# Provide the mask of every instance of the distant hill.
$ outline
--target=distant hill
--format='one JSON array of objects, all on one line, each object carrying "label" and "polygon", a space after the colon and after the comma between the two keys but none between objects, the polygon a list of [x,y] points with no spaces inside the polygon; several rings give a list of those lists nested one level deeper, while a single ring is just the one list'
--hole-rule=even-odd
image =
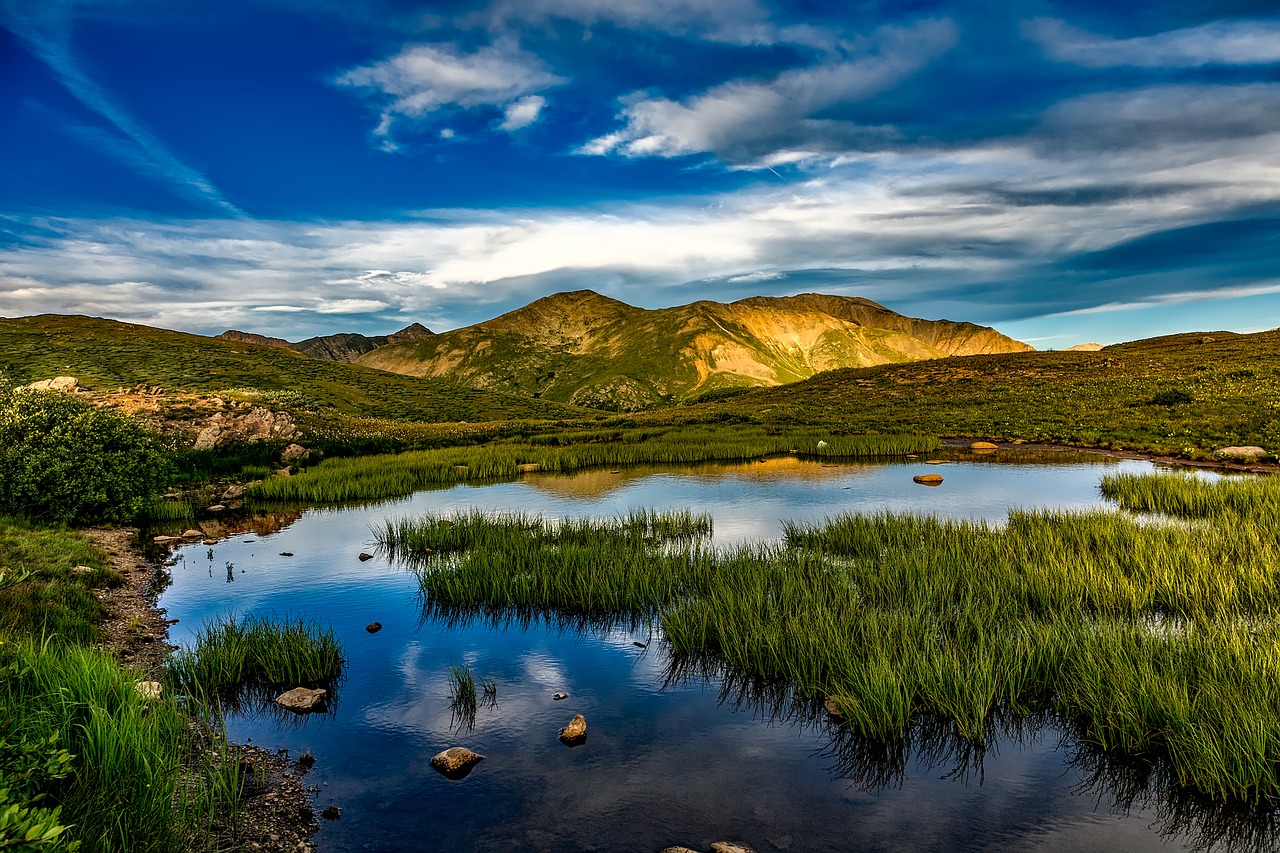
[{"label": "distant hill", "polygon": [[82,316],[44,315],[0,320],[0,369],[16,384],[70,374],[91,390],[106,391],[143,384],[174,390],[209,392],[246,388],[267,392],[289,392],[295,398],[311,402],[306,408],[330,409],[347,415],[429,423],[577,417],[590,413],[570,406],[516,395],[466,389],[448,381],[410,378],[355,365],[308,357],[289,348],[231,341]]},{"label": "distant hill", "polygon": [[407,375],[448,378],[471,386],[602,409],[633,410],[799,381],[825,370],[966,355],[1031,351],[1030,347],[991,329],[969,323],[908,318],[867,299],[813,294],[777,298],[757,297],[726,304],[708,301],[647,311],[587,290],[552,295],[481,324],[412,340],[393,342],[358,357],[359,364]]},{"label": "distant hill", "polygon": [[357,333],[343,333],[314,337],[295,343],[282,339],[231,329],[216,336],[222,340],[291,349],[314,358],[352,363],[356,361],[360,356],[391,343],[433,336],[432,331],[418,323],[414,323],[391,335],[370,337]]}]

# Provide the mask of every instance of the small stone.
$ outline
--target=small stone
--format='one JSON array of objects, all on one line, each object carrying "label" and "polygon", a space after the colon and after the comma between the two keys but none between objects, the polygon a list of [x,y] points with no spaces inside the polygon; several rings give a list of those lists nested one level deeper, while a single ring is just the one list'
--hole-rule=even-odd
[{"label": "small stone", "polygon": [[367,625],[365,630],[370,634],[374,634],[381,630],[383,626],[380,622],[375,621]]},{"label": "small stone", "polygon": [[482,761],[484,757],[464,747],[452,747],[439,753],[431,759],[431,767],[446,777],[455,780],[463,778],[469,774],[475,765]]},{"label": "small stone", "polygon": [[682,846],[671,846],[663,849],[660,853],[699,853],[691,848]]},{"label": "small stone", "polygon": [[208,545],[210,546],[218,544],[218,539],[208,538],[204,539],[202,544]]},{"label": "small stone", "polygon": [[936,465],[946,464],[946,460],[938,460],[926,460],[925,464]]},{"label": "small stone", "polygon": [[362,562],[374,559],[374,555],[370,554],[366,552],[362,552],[358,555],[358,559]]},{"label": "small stone", "polygon": [[78,565],[74,567],[73,566],[72,571],[78,573],[83,573],[95,571],[92,567],[83,565]]},{"label": "small stone", "polygon": [[1026,440],[1022,439],[1017,439],[1012,442],[1015,445],[1023,445],[1027,443]]},{"label": "small stone", "polygon": [[580,714],[575,714],[569,723],[559,731],[559,739],[567,745],[575,746],[585,741],[587,732],[587,727],[585,717]]},{"label": "small stone", "polygon": [[203,537],[204,535],[203,531],[192,529],[188,529],[182,534],[182,538],[187,539],[198,539]]},{"label": "small stone", "polygon": [[153,541],[157,544],[166,544],[183,541],[181,537],[170,536],[166,535],[158,535],[153,537]]},{"label": "small stone", "polygon": [[637,647],[642,649],[647,648],[647,643],[639,641],[633,641],[633,645]]},{"label": "small stone", "polygon": [[135,688],[140,696],[145,699],[152,700],[160,700],[163,690],[161,683],[155,681],[135,682]]},{"label": "small stone", "polygon": [[303,687],[297,687],[283,693],[276,698],[276,704],[296,713],[307,713],[323,709],[327,691],[323,689],[311,689]]},{"label": "small stone", "polygon": [[222,512],[227,508],[221,504],[215,504],[206,508],[208,512]]},{"label": "small stone", "polygon": [[935,487],[941,484],[944,478],[940,475],[936,474],[927,474],[923,475],[917,475],[913,477],[913,481],[918,484]]},{"label": "small stone", "polygon": [[569,694],[562,692],[558,692],[553,695],[553,701],[560,701],[568,698]]},{"label": "small stone", "polygon": [[970,450],[991,451],[999,449],[997,444],[985,441],[978,441],[970,444]]},{"label": "small stone", "polygon": [[245,485],[236,484],[227,488],[222,495],[222,500],[226,502],[238,499],[243,497],[246,491]]},{"label": "small stone", "polygon": [[290,557],[294,556],[293,552],[285,551],[283,551],[278,555],[286,557]]},{"label": "small stone", "polygon": [[170,493],[165,493],[162,497],[167,500],[179,500],[182,498],[182,494],[178,492],[168,492]]}]

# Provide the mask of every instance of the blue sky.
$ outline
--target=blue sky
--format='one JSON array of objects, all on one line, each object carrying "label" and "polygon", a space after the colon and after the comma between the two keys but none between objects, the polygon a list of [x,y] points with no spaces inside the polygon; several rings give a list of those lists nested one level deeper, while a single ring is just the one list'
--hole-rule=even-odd
[{"label": "blue sky", "polygon": [[389,332],[416,320],[438,330],[474,323],[553,292],[586,287],[643,307],[815,291],[867,296],[905,314],[987,323],[1044,349],[1194,330],[1252,331],[1280,326],[1280,17],[1273,2],[1155,3],[945,2],[771,3],[764,0],[502,0],[418,3],[395,0],[218,0],[0,0],[0,316],[76,312],[208,334],[234,327],[294,339],[338,331]]}]

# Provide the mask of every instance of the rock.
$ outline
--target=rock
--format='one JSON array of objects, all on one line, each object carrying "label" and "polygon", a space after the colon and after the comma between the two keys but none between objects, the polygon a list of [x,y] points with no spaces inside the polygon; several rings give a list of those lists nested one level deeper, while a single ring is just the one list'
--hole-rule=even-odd
[{"label": "rock", "polygon": [[698,851],[682,846],[671,846],[663,849],[660,853],[698,853]]},{"label": "rock", "polygon": [[203,544],[210,546],[218,544],[218,540],[211,538],[205,538],[202,543]]},{"label": "rock", "polygon": [[327,820],[335,820],[341,817],[341,809],[335,805],[330,804],[321,813],[322,817]]},{"label": "rock", "polygon": [[222,495],[221,500],[226,502],[242,498],[246,491],[245,485],[235,484],[226,489]]},{"label": "rock", "polygon": [[558,692],[553,695],[553,701],[560,701],[568,698],[569,694],[562,692]]},{"label": "rock", "polygon": [[167,544],[175,542],[181,542],[183,541],[182,537],[163,535],[158,535],[153,537],[153,542],[157,544]]},{"label": "rock", "polygon": [[817,443],[816,448],[819,450],[825,449],[829,444],[824,440],[819,440]]},{"label": "rock", "polygon": [[935,487],[941,484],[944,478],[940,475],[936,474],[926,474],[922,475],[917,475],[913,477],[913,481],[918,484]]},{"label": "rock", "polygon": [[841,709],[842,704],[846,701],[846,697],[836,695],[826,697],[823,704],[824,709],[830,717],[837,720],[842,719],[844,715]]},{"label": "rock", "polygon": [[283,551],[279,553],[280,556],[289,557],[290,557],[294,556],[293,552]]},{"label": "rock", "polygon": [[586,737],[587,729],[585,717],[580,714],[575,714],[569,723],[559,731],[559,739],[567,745],[577,745],[585,741]]},{"label": "rock", "polygon": [[93,567],[88,566],[84,565],[77,565],[72,568],[72,571],[78,573],[85,573],[94,571]]},{"label": "rock", "polygon": [[182,534],[182,538],[187,539],[199,539],[204,537],[203,531],[195,529],[188,529]]},{"label": "rock", "polygon": [[220,512],[225,511],[226,507],[222,504],[215,504],[206,508],[208,512]]},{"label": "rock", "polygon": [[365,630],[370,634],[374,634],[381,630],[383,626],[380,622],[375,621],[367,625]]},{"label": "rock", "polygon": [[935,465],[946,464],[946,460],[938,460],[926,460],[926,464]]},{"label": "rock", "polygon": [[715,842],[710,846],[711,853],[755,853],[754,849],[748,846],[739,844],[720,841],[722,842]]},{"label": "rock", "polygon": [[281,462],[287,465],[297,460],[305,459],[310,456],[310,451],[306,448],[298,444],[294,443],[284,448],[281,454]]},{"label": "rock", "polygon": [[79,390],[78,380],[74,377],[66,376],[58,376],[50,379],[34,382],[24,386],[25,389],[33,391],[56,391],[70,393],[74,393]]},{"label": "rock", "polygon": [[287,412],[274,412],[261,407],[253,407],[245,414],[235,414],[228,412],[219,412],[213,415],[197,435],[193,448],[199,450],[213,450],[224,449],[233,445],[273,439],[293,439],[299,434],[295,423]]},{"label": "rock", "polygon": [[358,555],[358,559],[362,562],[365,562],[374,559],[374,555],[370,554],[366,552],[362,552]]},{"label": "rock", "polygon": [[435,755],[430,762],[433,769],[450,779],[461,779],[468,775],[476,764],[483,760],[485,757],[463,747],[451,747]]},{"label": "rock", "polygon": [[178,492],[168,492],[170,493],[165,493],[162,497],[167,500],[179,500],[182,498],[182,494]]},{"label": "rock", "polygon": [[640,641],[633,641],[633,646],[637,647],[642,649],[647,648],[647,643]]},{"label": "rock", "polygon": [[1015,445],[1023,445],[1027,443],[1026,440],[1022,439],[1017,439],[1012,442]]},{"label": "rock", "polygon": [[983,441],[978,441],[970,444],[970,449],[975,450],[981,450],[990,451],[999,449],[998,445],[991,442]]},{"label": "rock", "polygon": [[153,681],[146,681],[144,682],[136,682],[134,686],[137,692],[142,698],[150,700],[160,700],[163,690],[161,682]]},{"label": "rock", "polygon": [[306,713],[323,710],[327,691],[323,689],[311,689],[303,687],[297,687],[279,695],[275,700],[278,705],[296,713]]},{"label": "rock", "polygon": [[1256,462],[1268,455],[1266,449],[1256,446],[1232,446],[1216,449],[1212,454],[1215,459],[1228,461],[1249,462]]}]

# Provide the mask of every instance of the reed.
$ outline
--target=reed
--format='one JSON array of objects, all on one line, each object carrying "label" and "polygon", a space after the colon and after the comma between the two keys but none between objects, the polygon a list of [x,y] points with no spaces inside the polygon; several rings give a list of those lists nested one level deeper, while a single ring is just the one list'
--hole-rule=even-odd
[{"label": "reed", "polygon": [[194,696],[231,698],[245,690],[272,690],[276,688],[330,683],[341,675],[344,663],[342,646],[331,629],[323,629],[315,622],[299,618],[273,619],[257,613],[239,618],[233,616],[206,624],[198,632],[194,646],[174,653],[166,663],[168,678],[177,689]]},{"label": "reed", "polygon": [[277,502],[306,501],[319,503],[404,496],[432,485],[511,478],[533,470],[564,473],[593,468],[648,464],[678,464],[749,459],[792,452],[800,456],[859,458],[898,456],[931,450],[940,445],[935,438],[909,435],[839,435],[811,430],[770,431],[754,426],[729,426],[590,431],[567,435],[534,435],[522,440],[385,455],[330,459],[294,477],[268,479],[250,486],[248,494],[256,500]]},{"label": "reed", "polygon": [[415,563],[428,610],[474,607],[526,614],[540,608],[607,619],[620,613],[659,622],[673,655],[718,659],[737,677],[776,683],[816,701],[829,697],[843,720],[857,735],[887,742],[899,741],[921,717],[947,720],[962,738],[981,744],[995,714],[1055,713],[1102,751],[1164,758],[1181,785],[1210,797],[1253,802],[1280,799],[1280,524],[1269,508],[1280,493],[1280,480],[1206,482],[1192,478],[1152,477],[1123,485],[1129,495],[1166,495],[1137,505],[1166,515],[1147,519],[1109,510],[1083,512],[1013,511],[1004,525],[904,515],[839,516],[817,525],[788,524],[784,542],[717,551],[699,539],[652,537],[618,519],[553,523],[527,516],[458,519],[473,534],[446,542],[449,518],[391,523],[378,536],[384,546]]}]

